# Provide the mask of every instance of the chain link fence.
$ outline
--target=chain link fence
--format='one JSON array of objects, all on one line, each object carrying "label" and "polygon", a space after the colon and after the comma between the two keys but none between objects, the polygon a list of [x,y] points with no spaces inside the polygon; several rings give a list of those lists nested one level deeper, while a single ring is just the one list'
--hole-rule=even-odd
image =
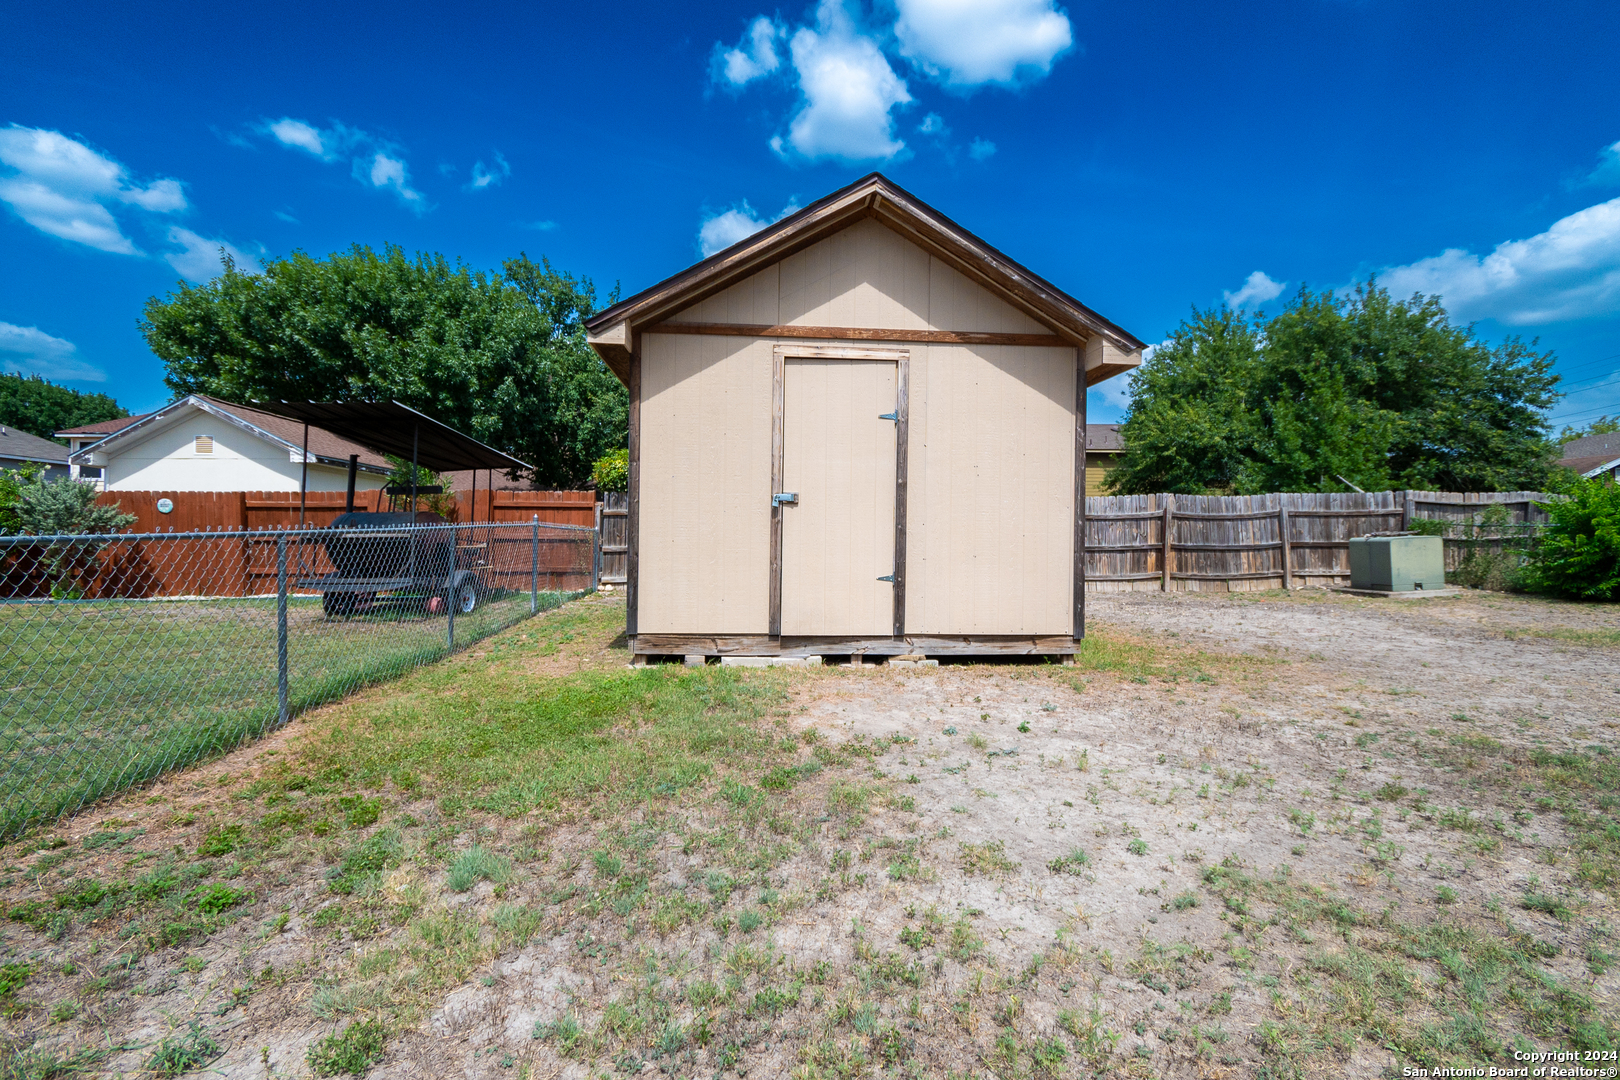
[{"label": "chain link fence", "polygon": [[12,836],[32,822],[72,812],[88,802],[232,748],[285,723],[299,712],[436,659],[595,587],[600,569],[595,529],[543,524],[418,525],[414,514],[355,514],[319,530],[0,537],[0,836]]}]

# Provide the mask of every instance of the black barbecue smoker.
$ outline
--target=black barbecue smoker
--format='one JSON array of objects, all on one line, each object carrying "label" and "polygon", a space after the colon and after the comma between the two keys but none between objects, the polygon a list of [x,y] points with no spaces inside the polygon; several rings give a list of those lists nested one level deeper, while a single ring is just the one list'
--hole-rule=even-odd
[{"label": "black barbecue smoker", "polygon": [[297,588],[321,592],[324,613],[338,618],[366,611],[380,603],[421,605],[431,612],[471,613],[492,588],[488,544],[465,536],[439,514],[416,509],[419,495],[438,494],[443,489],[415,485],[416,465],[436,472],[473,471],[475,495],[477,470],[487,470],[492,494],[494,470],[513,471],[531,466],[397,402],[255,402],[257,407],[305,424],[305,476],[301,488],[300,526],[307,492],[308,430],[313,424],[377,451],[413,463],[411,485],[387,489],[391,508],[383,513],[354,510],[357,459],[350,457],[345,511],[321,532],[321,545],[334,571],[296,579]]}]

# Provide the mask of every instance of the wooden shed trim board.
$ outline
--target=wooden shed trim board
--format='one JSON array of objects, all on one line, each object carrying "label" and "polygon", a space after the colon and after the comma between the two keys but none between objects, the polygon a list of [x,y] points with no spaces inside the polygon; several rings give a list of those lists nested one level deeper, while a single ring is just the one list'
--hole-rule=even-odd
[{"label": "wooden shed trim board", "polygon": [[[864,217],[871,217],[991,291],[1036,321],[1051,328],[1060,342],[1085,351],[1087,381],[1092,384],[1137,366],[1144,343],[1013,260],[878,173],[873,173],[685,270],[609,308],[586,321],[588,342],[628,387],[636,333],[656,327],[659,332],[671,332],[665,321],[671,316]],[[929,335],[945,332],[890,329],[853,331],[845,328],[817,327],[818,337],[927,341]],[[797,328],[771,327],[772,331],[799,336]],[[672,332],[725,333],[712,328],[706,329]],[[1124,360],[1110,360],[1108,350],[1123,354]],[[967,344],[1016,343],[976,340]]]}]

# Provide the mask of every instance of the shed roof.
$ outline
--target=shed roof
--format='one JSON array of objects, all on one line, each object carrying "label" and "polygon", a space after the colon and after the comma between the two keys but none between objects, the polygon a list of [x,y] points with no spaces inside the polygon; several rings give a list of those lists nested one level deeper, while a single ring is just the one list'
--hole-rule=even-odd
[{"label": "shed roof", "polygon": [[66,465],[69,451],[66,447],[54,442],[8,426],[0,426],[0,459]]},{"label": "shed roof", "polygon": [[630,334],[679,311],[865,217],[872,217],[994,292],[1078,347],[1099,336],[1127,354],[1146,347],[1143,342],[1015,261],[880,174],[872,173],[675,275],[600,312],[585,323],[592,344],[620,379],[628,383]]}]

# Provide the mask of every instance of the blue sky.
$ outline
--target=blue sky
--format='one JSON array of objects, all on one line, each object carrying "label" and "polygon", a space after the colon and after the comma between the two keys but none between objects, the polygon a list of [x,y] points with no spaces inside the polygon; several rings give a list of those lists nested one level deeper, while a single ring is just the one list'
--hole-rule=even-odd
[{"label": "blue sky", "polygon": [[[1553,413],[1556,421],[1620,412],[1620,6],[1298,0],[1269,4],[1055,4],[1049,0],[854,0],[781,7],[731,0],[695,5],[12,5],[0,43],[0,365],[107,392],[137,411],[165,401],[160,368],[135,329],[145,299],[214,273],[221,244],[250,264],[300,249],[319,255],[360,243],[440,251],[486,269],[521,250],[630,293],[684,267],[704,252],[876,168],[1146,341],[1160,341],[1196,303],[1275,307],[1301,284],[1337,288],[1375,270],[1396,290],[1435,292],[1491,340],[1515,332],[1555,350],[1572,396]],[[1091,394],[1093,420],[1118,417],[1124,380]]]}]

